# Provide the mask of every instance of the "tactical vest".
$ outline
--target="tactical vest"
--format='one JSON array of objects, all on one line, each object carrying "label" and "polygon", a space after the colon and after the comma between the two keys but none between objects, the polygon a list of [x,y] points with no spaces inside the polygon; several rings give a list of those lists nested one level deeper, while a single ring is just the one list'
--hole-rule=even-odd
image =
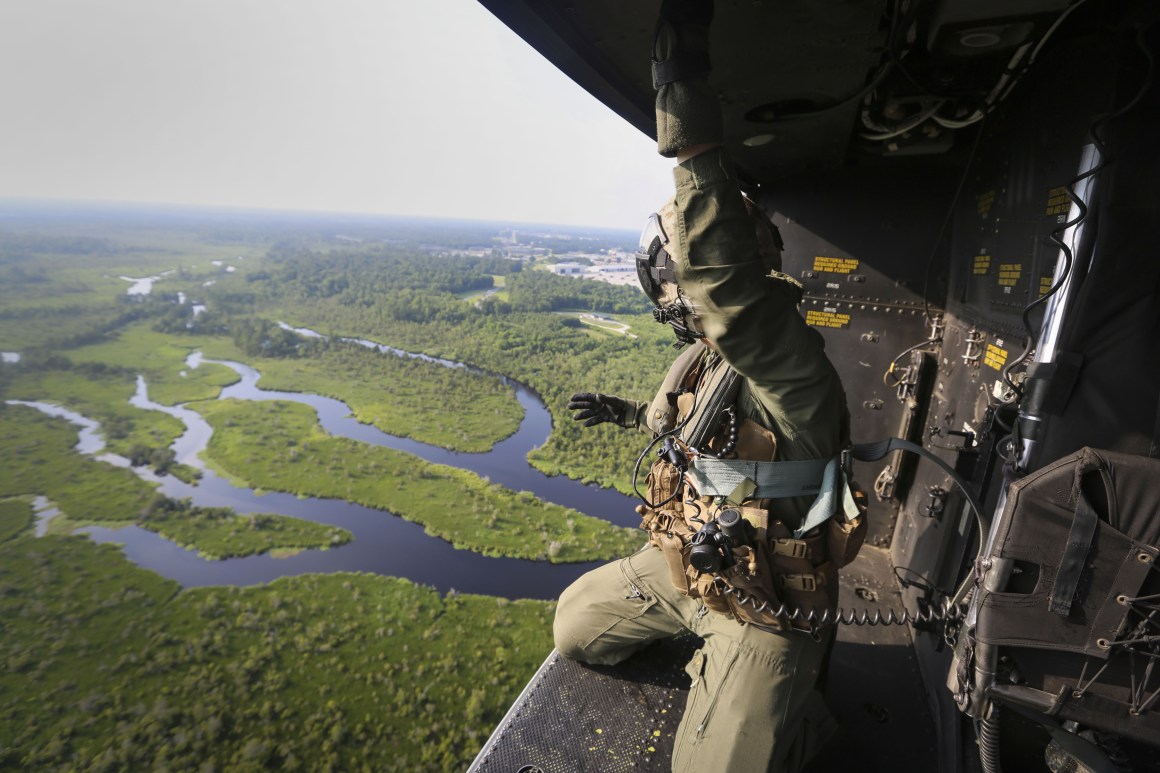
[{"label": "tactical vest", "polygon": [[[744,478],[733,492],[702,495],[693,488],[689,475],[664,456],[652,464],[647,480],[647,493],[650,504],[637,507],[652,544],[664,552],[673,586],[684,595],[700,599],[708,609],[767,630],[781,631],[790,626],[783,613],[800,607],[804,616],[837,608],[838,569],[853,560],[866,536],[865,495],[853,494],[858,514],[854,519],[833,518],[796,536],[778,515],[777,499],[754,498],[755,482]],[[774,433],[750,417],[761,414],[748,404],[755,400],[743,379],[720,356],[700,343],[691,347],[675,361],[644,418],[649,428],[658,435],[672,432],[684,456],[716,457],[762,463],[776,462],[778,442]],[[690,563],[693,535],[727,509],[736,509],[748,524],[749,544],[731,547],[732,560],[715,572],[701,572]],[[799,618],[793,626],[806,629],[812,626]]]}]

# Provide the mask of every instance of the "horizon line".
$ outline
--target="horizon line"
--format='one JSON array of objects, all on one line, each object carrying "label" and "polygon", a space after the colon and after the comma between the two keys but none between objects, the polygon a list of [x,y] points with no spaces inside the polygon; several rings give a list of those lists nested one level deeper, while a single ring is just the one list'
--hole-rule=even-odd
[{"label": "horizon line", "polygon": [[[229,214],[261,214],[287,216],[306,216],[318,218],[330,217],[371,219],[418,220],[454,223],[468,223],[517,227],[583,229],[635,233],[633,228],[573,223],[532,221],[513,219],[491,219],[463,216],[408,214],[362,211],[322,210],[265,207],[249,205],[236,205],[105,199],[36,197],[22,197],[0,194],[0,208],[6,205],[71,208],[91,207],[122,210],[136,208],[190,213],[197,212]],[[0,218],[6,214],[0,209]]]}]

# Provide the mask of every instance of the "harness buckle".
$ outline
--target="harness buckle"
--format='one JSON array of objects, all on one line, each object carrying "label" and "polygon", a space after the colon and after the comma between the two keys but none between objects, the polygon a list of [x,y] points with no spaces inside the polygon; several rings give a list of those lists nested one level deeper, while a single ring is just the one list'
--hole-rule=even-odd
[{"label": "harness buckle", "polygon": [[812,592],[818,589],[819,584],[816,576],[813,574],[786,573],[777,576],[784,589],[805,592]]},{"label": "harness buckle", "polygon": [[773,539],[772,549],[775,555],[787,556],[793,558],[799,558],[812,559],[812,552],[810,547],[805,540],[791,539],[779,539]]}]

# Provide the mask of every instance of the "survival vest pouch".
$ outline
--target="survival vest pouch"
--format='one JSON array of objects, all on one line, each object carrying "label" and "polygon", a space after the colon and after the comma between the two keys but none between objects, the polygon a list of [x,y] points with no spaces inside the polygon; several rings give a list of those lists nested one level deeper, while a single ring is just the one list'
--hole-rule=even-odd
[{"label": "survival vest pouch", "polygon": [[851,564],[860,551],[866,539],[868,527],[868,497],[855,481],[850,481],[849,486],[859,514],[853,521],[836,517],[830,519],[826,526],[826,542],[829,559],[839,569]]},{"label": "survival vest pouch", "polygon": [[1016,684],[1004,677],[988,687],[990,697],[1035,709],[1057,718],[1155,743],[1160,736],[1160,687],[1150,665],[1160,656],[1160,576],[1156,564],[1160,549],[1160,460],[1086,448],[1011,484],[1006,504],[993,531],[993,540],[988,556],[994,566],[1004,559],[1012,563],[1008,580],[997,591],[978,587],[976,636],[980,658],[977,674],[994,672],[1000,651],[1013,662],[1020,676]]},{"label": "survival vest pouch", "polygon": [[[648,499],[655,507],[637,507],[651,543],[663,551],[673,586],[683,595],[701,599],[707,608],[768,630],[783,631],[789,622],[775,613],[799,608],[803,615],[837,607],[837,569],[853,560],[866,536],[865,497],[856,502],[847,485],[847,469],[840,458],[793,462],[775,462],[777,447],[775,434],[748,418],[723,434],[721,418],[737,401],[742,379],[720,356],[697,344],[676,360],[646,415],[649,428],[659,435],[674,430],[681,418],[679,442],[685,452],[700,450],[686,474],[663,458],[653,464],[648,475]],[[724,507],[736,508],[750,527],[750,544],[733,546],[717,572],[700,571],[691,564],[692,539],[703,525],[714,521]],[[818,495],[797,533],[792,533],[779,521],[770,522],[769,499]],[[728,442],[734,458],[715,458]],[[807,620],[795,621],[796,628],[811,629]],[[701,497],[687,502],[692,489]]]},{"label": "survival vest pouch", "polygon": [[[683,473],[663,458],[652,465],[648,479],[648,499],[659,506],[653,509],[642,506],[638,508],[652,544],[663,551],[673,586],[683,595],[700,599],[712,611],[731,614],[738,620],[767,630],[782,631],[789,622],[778,614],[785,610],[799,610],[802,618],[794,621],[794,627],[811,630],[808,616],[837,608],[838,569],[853,560],[865,540],[867,500],[855,483],[852,499],[857,509],[853,519],[847,516],[845,498],[829,495],[839,486],[846,492],[845,474],[839,480],[821,484],[815,476],[812,491],[824,490],[818,499],[831,517],[803,534],[793,532],[779,520],[770,521],[770,499],[738,497],[744,501],[737,505],[724,496],[706,496],[690,501]],[[717,572],[701,572],[691,564],[692,539],[699,527],[716,519],[722,510],[732,506],[750,526],[750,544],[731,546],[732,558]],[[749,421],[742,428],[739,450],[743,452],[749,447],[765,448],[771,457],[777,446],[770,432]],[[758,462],[754,477],[769,481],[766,472],[784,464],[794,470],[794,463]],[[750,489],[750,494],[782,486],[781,497],[801,492],[796,483],[791,483],[792,493],[780,484],[769,482]],[[732,480],[728,476],[715,478],[719,482]],[[818,469],[836,467],[824,462]]]},{"label": "survival vest pouch", "polygon": [[[770,522],[769,499],[748,500],[742,505],[719,504],[707,497],[684,504],[684,513],[664,508],[656,510],[640,507],[643,528],[649,531],[650,543],[663,550],[673,586],[683,595],[700,599],[713,612],[732,614],[738,620],[768,630],[783,631],[789,623],[777,613],[787,610],[799,610],[803,619],[793,621],[793,627],[810,630],[809,615],[836,609],[838,589],[838,569],[853,560],[864,541],[867,527],[866,498],[859,488],[854,496],[860,513],[852,522],[839,514],[797,539],[781,521]],[[729,506],[737,509],[751,528],[750,544],[732,547],[732,562],[716,573],[700,572],[691,563],[692,537],[698,520],[708,522]],[[679,471],[662,461],[655,464],[650,479],[660,485],[650,486],[650,499],[660,502],[656,497],[678,480]]]}]

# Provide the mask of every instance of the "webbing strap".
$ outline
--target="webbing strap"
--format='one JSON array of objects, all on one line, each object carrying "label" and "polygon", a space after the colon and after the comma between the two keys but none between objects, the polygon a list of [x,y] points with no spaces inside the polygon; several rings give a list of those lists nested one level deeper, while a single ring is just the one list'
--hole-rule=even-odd
[{"label": "webbing strap", "polygon": [[689,477],[700,496],[730,496],[744,481],[749,480],[756,484],[756,489],[750,494],[750,498],[768,498],[772,499],[813,495],[822,490],[825,470],[832,460],[826,459],[776,462],[721,459],[705,455],[695,457],[688,472]]},{"label": "webbing strap", "polygon": [[694,459],[687,474],[700,496],[729,497],[748,481],[755,485],[748,498],[771,499],[817,495],[800,527],[793,533],[798,538],[840,511],[848,521],[856,518],[859,512],[849,488],[847,477],[839,456],[828,459],[780,462],[722,459],[702,455]]},{"label": "webbing strap", "polygon": [[841,462],[841,457],[832,457],[826,466],[820,491],[802,523],[794,533],[795,538],[800,538],[806,533],[841,512],[848,522],[859,516],[859,511],[851,493],[845,469]]},{"label": "webbing strap", "polygon": [[[693,460],[686,475],[701,496],[727,497],[734,493],[747,479],[757,484],[751,498],[780,498],[804,496],[817,492],[817,497],[795,535],[796,539],[840,511],[850,521],[859,513],[849,487],[849,478],[840,458],[776,462],[723,459],[702,455]],[[958,473],[941,458],[919,445],[899,438],[889,438],[882,441],[853,445],[849,454],[858,461],[869,462],[879,460],[896,449],[917,454],[938,465],[959,487],[980,522],[981,533],[985,535],[989,527],[974,496]]]},{"label": "webbing strap", "polygon": [[1091,547],[1098,518],[1086,497],[1081,493],[1076,504],[1075,516],[1072,522],[1067,544],[1057,573],[1050,599],[1050,611],[1066,617],[1070,612],[1087,555]]},{"label": "webbing strap", "polygon": [[1051,594],[1049,608],[1051,612],[1064,616],[1069,616],[1073,604],[1081,575],[1092,544],[1097,525],[1098,516],[1081,488],[1082,477],[1087,473],[1097,469],[1086,456],[1076,469],[1074,491],[1076,504],[1074,517],[1069,532],[1068,541],[1058,568]]}]

